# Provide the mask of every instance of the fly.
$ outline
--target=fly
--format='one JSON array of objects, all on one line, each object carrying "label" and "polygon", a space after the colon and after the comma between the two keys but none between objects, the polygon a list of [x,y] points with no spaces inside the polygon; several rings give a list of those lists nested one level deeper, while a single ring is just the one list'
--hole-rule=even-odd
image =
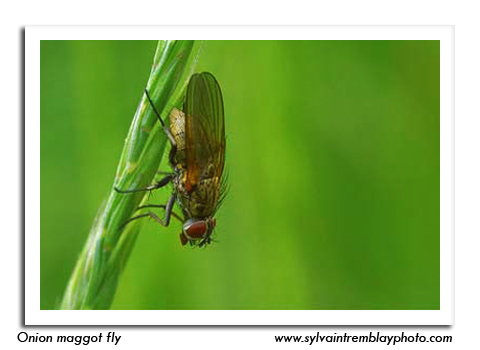
[{"label": "fly", "polygon": [[[173,183],[173,191],[166,205],[145,205],[138,208],[165,208],[165,216],[163,220],[152,212],[135,216],[126,221],[124,225],[134,220],[145,217],[151,217],[164,226],[168,226],[172,215],[184,224],[180,236],[181,243],[202,246],[210,243],[213,230],[217,224],[214,216],[225,197],[226,191],[226,182],[224,174],[226,140],[225,135],[224,107],[221,90],[217,81],[211,73],[206,72],[192,75],[188,84],[182,112],[174,107],[169,116],[170,124],[168,128],[155,108],[146,89],[145,93],[171,145],[169,156],[169,161],[172,171],[168,173],[158,182],[146,188],[140,189],[125,190],[115,189],[118,193],[128,193],[154,190],[165,186],[169,183]],[[184,218],[172,211],[175,201],[180,208]]]}]

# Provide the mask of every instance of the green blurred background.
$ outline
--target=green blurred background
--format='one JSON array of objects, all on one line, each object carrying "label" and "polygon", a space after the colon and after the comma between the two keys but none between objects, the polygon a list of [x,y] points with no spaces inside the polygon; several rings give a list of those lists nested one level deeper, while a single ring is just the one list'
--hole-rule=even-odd
[{"label": "green blurred background", "polygon": [[[222,85],[225,103],[227,134],[227,164],[231,190],[217,216],[216,242],[205,249],[182,248],[178,236],[182,227],[175,221],[167,230],[146,219],[119,286],[112,309],[440,309],[440,119],[440,45],[438,41],[206,41],[203,45],[196,71],[211,71]],[[51,309],[57,307],[99,207],[111,189],[124,140],[148,78],[156,45],[153,41],[41,41],[41,309]],[[170,193],[169,189],[152,194],[150,202],[162,204]],[[161,167],[168,169],[165,158]]]}]

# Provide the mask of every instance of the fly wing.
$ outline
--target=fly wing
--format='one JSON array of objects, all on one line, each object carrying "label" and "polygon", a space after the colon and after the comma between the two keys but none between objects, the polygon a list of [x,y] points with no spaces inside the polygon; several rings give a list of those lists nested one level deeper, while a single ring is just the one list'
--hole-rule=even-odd
[{"label": "fly wing", "polygon": [[211,73],[204,72],[200,74],[195,74],[190,78],[184,103],[185,123],[186,161],[187,173],[186,184],[187,190],[192,189],[201,179],[217,177],[220,181],[223,172],[225,160],[225,133],[224,110],[222,94],[219,84]]}]

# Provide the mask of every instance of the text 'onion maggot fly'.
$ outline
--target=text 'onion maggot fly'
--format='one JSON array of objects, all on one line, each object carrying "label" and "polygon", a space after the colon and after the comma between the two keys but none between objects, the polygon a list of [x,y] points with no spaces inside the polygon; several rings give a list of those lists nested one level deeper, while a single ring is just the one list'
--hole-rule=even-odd
[{"label": "text 'onion maggot fly'", "polygon": [[[224,107],[221,90],[217,81],[211,73],[205,72],[192,75],[188,84],[182,112],[176,108],[169,114],[170,124],[168,128],[154,107],[147,90],[145,93],[167,136],[171,145],[169,160],[172,170],[158,182],[146,188],[140,189],[122,190],[115,188],[117,192],[128,193],[158,189],[172,182],[173,191],[166,205],[156,205],[152,204],[141,206],[137,209],[152,208],[165,208],[165,216],[163,220],[154,213],[150,212],[132,217],[125,224],[137,219],[145,217],[151,217],[164,226],[169,226],[171,215],[183,222],[183,228],[180,237],[183,246],[188,242],[192,245],[203,246],[211,242],[211,236],[216,224],[215,214],[225,197],[226,191],[226,183],[224,173],[226,140],[225,135]],[[179,205],[184,218],[172,211],[175,202]]]}]

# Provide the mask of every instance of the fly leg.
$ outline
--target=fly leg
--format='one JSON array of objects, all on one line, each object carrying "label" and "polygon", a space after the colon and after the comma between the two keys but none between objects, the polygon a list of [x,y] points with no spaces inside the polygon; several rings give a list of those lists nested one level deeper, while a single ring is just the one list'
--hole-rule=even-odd
[{"label": "fly leg", "polygon": [[155,184],[152,185],[145,188],[136,189],[124,190],[120,190],[119,188],[115,187],[114,188],[116,192],[124,194],[125,193],[144,192],[154,190],[163,187],[169,183],[174,179],[175,175],[173,174],[169,174],[163,178]]},{"label": "fly leg", "polygon": [[[145,93],[149,102],[157,117],[161,125],[171,144],[171,148],[169,154],[169,160],[173,168],[176,169],[176,165],[177,165],[175,157],[177,152],[177,145],[174,137],[170,130],[166,125],[162,119],[160,115],[156,109],[150,97],[147,89],[145,89]],[[174,178],[175,174],[169,174],[163,178],[155,184],[141,189],[121,190],[114,186],[115,191],[121,193],[125,193],[144,192],[154,190],[162,187],[169,183]]]},{"label": "fly leg", "polygon": [[[146,217],[151,217],[163,226],[168,228],[170,221],[172,215],[178,219],[181,220],[179,216],[172,211],[175,201],[176,195],[172,194],[168,201],[167,205],[157,207],[161,207],[165,207],[166,210],[164,219],[159,218],[156,214],[150,211],[146,214],[142,214],[132,217],[122,224],[121,229],[129,223],[135,220]],[[146,207],[156,207],[155,205],[148,205],[146,206],[142,206],[137,209],[140,209]]]},{"label": "fly leg", "polygon": [[160,115],[156,109],[150,97],[147,89],[145,89],[145,93],[149,102],[153,109],[162,127],[170,142],[171,146],[171,148],[169,154],[169,159],[170,163],[175,170],[177,163],[175,159],[176,154],[177,150],[177,145],[174,137],[170,130],[166,125],[162,119]]},{"label": "fly leg", "polygon": [[[143,205],[138,207],[137,210],[140,210],[146,208],[159,208],[166,209],[167,207],[167,205],[162,205],[150,204],[146,204],[148,205]],[[181,218],[181,216],[176,213],[172,211],[171,213],[171,217],[172,216],[177,219],[177,220],[183,224],[185,220]]]}]

